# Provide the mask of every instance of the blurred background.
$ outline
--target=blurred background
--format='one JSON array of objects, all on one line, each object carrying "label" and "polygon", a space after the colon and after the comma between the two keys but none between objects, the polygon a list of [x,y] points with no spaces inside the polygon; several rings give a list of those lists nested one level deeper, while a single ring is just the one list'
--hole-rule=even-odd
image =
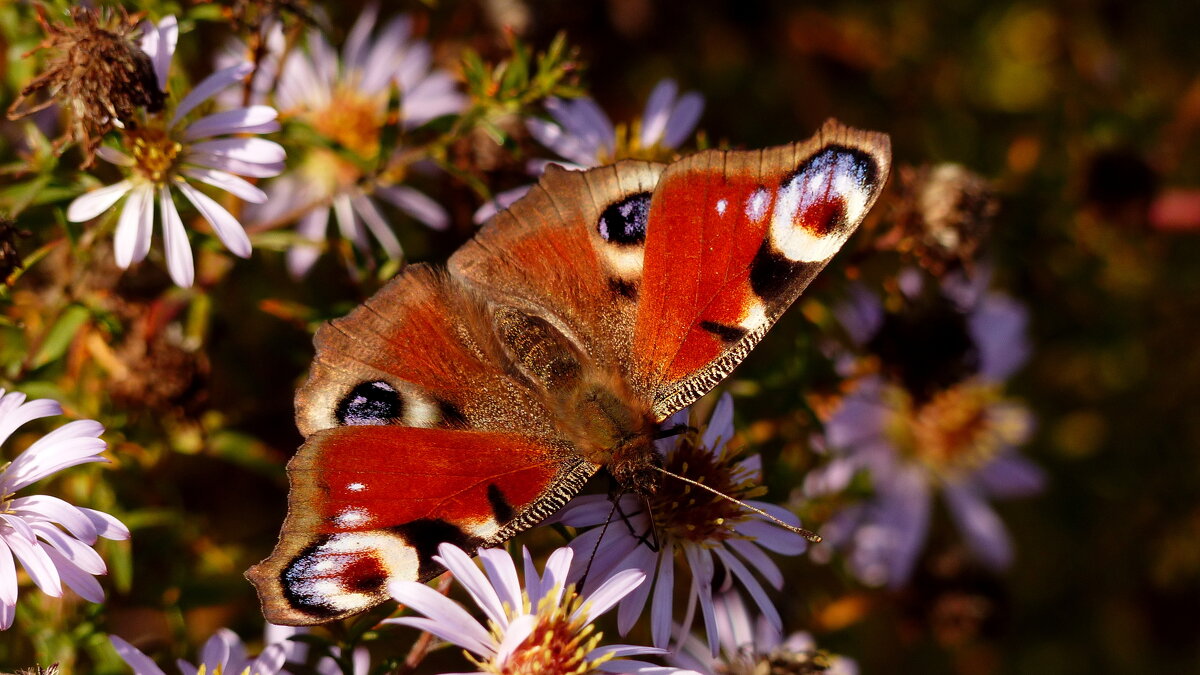
[{"label": "blurred background", "polygon": [[[817,564],[805,556],[783,561],[789,587],[778,600],[789,628],[810,630],[824,648],[858,659],[862,673],[1196,673],[1200,664],[1200,288],[1200,76],[1200,4],[1101,2],[715,2],[432,1],[386,3],[385,12],[410,10],[440,65],[453,71],[466,46],[490,61],[506,58],[512,36],[542,51],[561,30],[578,52],[580,84],[615,121],[636,119],[656,82],[667,77],[705,97],[699,145],[756,149],[806,138],[828,117],[891,134],[895,165],[877,220],[897,212],[900,168],[955,162],[991,181],[997,207],[983,251],[994,284],[1029,308],[1032,357],[1006,389],[1032,410],[1037,428],[1023,451],[1048,474],[1042,494],[996,506],[1015,540],[1016,560],[1005,574],[971,563],[940,506],[911,582],[890,590],[866,587],[836,563]],[[161,265],[144,264],[119,277],[108,254],[97,254],[69,285],[54,281],[71,257],[50,255],[12,289],[4,306],[9,331],[0,337],[4,385],[62,400],[69,411],[105,421],[115,466],[62,478],[60,492],[120,516],[133,529],[133,541],[103,550],[111,568],[107,604],[68,609],[35,597],[20,606],[29,623],[5,633],[7,666],[27,664],[32,654],[67,654],[78,637],[99,654],[101,632],[156,631],[172,644],[199,643],[220,625],[251,637],[261,630],[256,598],[240,572],[269,553],[285,511],[286,482],[280,466],[302,441],[292,424],[292,395],[311,361],[311,326],[344,313],[379,286],[372,276],[356,279],[327,256],[303,280],[289,278],[281,254],[267,246],[236,266],[211,245],[198,255],[203,291],[176,292]],[[805,503],[798,485],[820,458],[810,447],[819,422],[814,399],[836,393],[837,377],[822,355],[822,330],[833,330],[822,308],[842,297],[847,278],[879,284],[905,256],[875,244],[883,225],[869,223],[729,380],[745,442],[766,458],[771,499],[790,502],[813,525],[826,513]],[[442,261],[474,232],[478,193],[446,172],[429,171],[412,179],[450,212],[450,227],[439,233],[397,218],[395,228],[410,261]],[[503,148],[484,134],[467,135],[451,148],[448,161],[496,192],[528,183],[525,160],[546,154],[516,121]],[[27,8],[3,10],[4,105],[35,70],[19,57],[40,39]],[[197,20],[179,53],[198,78],[209,71],[212,48],[232,33],[215,13],[213,20]],[[87,310],[61,329],[56,353],[28,340],[65,320],[41,311],[84,286],[104,297],[104,305],[71,298]],[[86,330],[115,335],[115,357],[136,368],[120,382],[89,365]],[[17,222],[54,223],[66,203],[63,196],[30,205]],[[323,3],[338,43],[362,2]],[[0,163],[18,163],[19,124],[5,120]],[[0,178],[8,209],[25,177],[10,172]],[[190,11],[192,3],[154,2],[153,15]],[[53,236],[33,225],[23,253]]]}]

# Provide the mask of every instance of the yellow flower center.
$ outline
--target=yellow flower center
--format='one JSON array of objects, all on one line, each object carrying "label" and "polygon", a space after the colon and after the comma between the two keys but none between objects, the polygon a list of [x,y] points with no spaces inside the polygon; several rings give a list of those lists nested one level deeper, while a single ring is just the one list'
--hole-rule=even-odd
[{"label": "yellow flower center", "polygon": [[[741,537],[730,526],[745,519],[749,513],[736,504],[715,494],[669,477],[664,477],[656,493],[647,498],[656,530],[680,539],[701,542]],[[767,489],[757,482],[753,472],[740,466],[737,461],[740,450],[731,450],[728,444],[717,455],[701,445],[699,432],[689,430],[680,436],[675,448],[669,453],[664,462],[665,469],[704,484],[730,497],[743,501],[761,496]]]},{"label": "yellow flower center", "polygon": [[611,155],[604,146],[600,148],[597,154],[597,164],[601,166],[614,163],[622,159],[635,159],[656,162],[670,162],[678,157],[678,153],[673,149],[665,147],[659,143],[649,146],[642,146],[641,141],[641,132],[642,122],[639,118],[630,125],[620,124],[615,127],[615,146]]},{"label": "yellow flower center", "polygon": [[[598,666],[612,658],[608,655],[589,660],[588,654],[596,648],[603,635],[587,622],[583,612],[576,618],[571,617],[585,604],[573,586],[568,586],[558,603],[551,602],[551,597],[543,598],[537,610],[536,625],[528,637],[502,662],[481,662],[468,655],[469,659],[482,670],[497,675],[584,675],[597,672]],[[503,638],[503,630],[493,624],[492,631],[498,642]]]},{"label": "yellow flower center", "polygon": [[182,144],[175,140],[162,127],[142,126],[125,131],[127,141],[126,146],[131,149],[136,173],[150,182],[161,185],[172,175],[176,160],[183,148]]},{"label": "yellow flower center", "polygon": [[888,426],[888,435],[905,453],[928,466],[934,473],[942,476],[977,469],[992,459],[1005,446],[1019,443],[1028,432],[1029,421],[1024,411],[1005,403],[997,387],[976,382],[965,382],[938,392],[925,403],[916,405],[910,395],[898,387],[890,389],[886,395],[892,414]]},{"label": "yellow flower center", "polygon": [[386,121],[386,94],[368,97],[350,87],[340,86],[333,92],[331,105],[324,109],[303,112],[300,116],[319,133],[365,160],[374,159],[380,150],[380,132]]}]

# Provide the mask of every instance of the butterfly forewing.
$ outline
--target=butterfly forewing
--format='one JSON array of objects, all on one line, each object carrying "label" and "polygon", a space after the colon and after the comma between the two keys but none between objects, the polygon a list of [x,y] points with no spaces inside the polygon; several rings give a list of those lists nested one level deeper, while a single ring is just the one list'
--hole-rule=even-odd
[{"label": "butterfly forewing", "polygon": [[636,318],[630,379],[654,401],[654,412],[661,420],[697,399],[730,373],[845,242],[876,199],[886,179],[890,157],[887,136],[850,130],[831,121],[810,141],[758,151],[705,151],[670,165],[658,183],[650,208],[640,298]]}]

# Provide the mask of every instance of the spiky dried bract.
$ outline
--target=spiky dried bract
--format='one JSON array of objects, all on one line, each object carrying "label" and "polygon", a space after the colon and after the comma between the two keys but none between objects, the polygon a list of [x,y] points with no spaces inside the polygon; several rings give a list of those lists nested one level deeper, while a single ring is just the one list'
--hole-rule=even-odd
[{"label": "spiky dried bract", "polygon": [[[54,143],[57,152],[70,140],[79,143],[84,155],[83,169],[89,167],[104,135],[115,128],[133,125],[138,107],[154,113],[163,109],[166,94],[159,88],[151,59],[135,42],[139,14],[131,15],[123,9],[116,11],[78,7],[70,9],[71,23],[50,21],[43,8],[38,6],[38,19],[46,35],[40,45],[25,56],[44,49],[53,51],[42,72],[27,85],[8,109],[8,119],[19,119],[58,103],[69,112],[71,119],[67,129]],[[35,103],[32,98],[44,91],[45,99]]]}]

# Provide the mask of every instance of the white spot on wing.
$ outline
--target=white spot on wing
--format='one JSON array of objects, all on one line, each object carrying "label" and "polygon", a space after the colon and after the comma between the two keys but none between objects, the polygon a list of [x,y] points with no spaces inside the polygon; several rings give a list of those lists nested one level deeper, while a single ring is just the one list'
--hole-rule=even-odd
[{"label": "white spot on wing", "polygon": [[441,413],[437,406],[421,396],[411,394],[406,397],[404,415],[406,425],[411,427],[430,428],[436,426],[441,420]]},{"label": "white spot on wing", "polygon": [[346,489],[353,492],[362,492],[366,487],[364,483],[358,482],[354,482],[347,484]]},{"label": "white spot on wing", "polygon": [[373,594],[350,590],[338,575],[349,565],[363,556],[374,557],[390,581],[399,579],[416,580],[419,563],[417,551],[396,533],[378,531],[340,533],[332,536],[329,540],[293,564],[288,573],[286,582],[291,590],[312,604],[326,607],[339,612],[351,612],[364,610],[377,603],[378,598]]},{"label": "white spot on wing", "polygon": [[370,515],[365,509],[349,508],[344,510],[335,517],[335,523],[341,527],[354,527],[362,525],[369,521]]},{"label": "white spot on wing", "polygon": [[746,316],[739,322],[739,326],[751,332],[755,331],[763,326],[767,323],[767,318],[765,314],[763,304],[759,302],[753,302],[747,309]]},{"label": "white spot on wing", "polygon": [[716,202],[716,210],[719,215],[723,216],[726,212],[728,203],[726,199],[721,199]]},{"label": "white spot on wing", "polygon": [[762,220],[765,216],[770,203],[770,198],[769,194],[765,188],[760,187],[748,198],[745,209],[745,216],[752,222],[756,223]]},{"label": "white spot on wing", "polygon": [[[777,196],[770,227],[771,240],[775,249],[793,262],[817,262],[829,259],[840,249],[865,214],[871,187],[866,182],[866,168],[853,154],[829,148],[813,158],[803,173],[798,174],[781,186]],[[796,220],[817,202],[828,200],[840,200],[844,211],[844,224],[823,235],[817,235],[803,228]]]}]

